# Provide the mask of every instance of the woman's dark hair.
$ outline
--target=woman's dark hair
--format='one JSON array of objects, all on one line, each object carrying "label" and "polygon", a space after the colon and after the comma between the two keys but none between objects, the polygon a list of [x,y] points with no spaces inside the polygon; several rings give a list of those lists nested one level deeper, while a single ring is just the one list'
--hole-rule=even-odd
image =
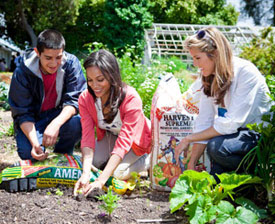
[{"label": "woman's dark hair", "polygon": [[43,52],[45,48],[48,49],[65,49],[65,40],[62,34],[59,32],[55,30],[51,29],[46,29],[39,34],[37,41],[37,49],[40,54]]},{"label": "woman's dark hair", "polygon": [[[125,84],[122,82],[121,77],[119,66],[115,56],[113,54],[106,50],[101,49],[101,50],[91,53],[85,61],[84,64],[84,69],[95,66],[99,69],[110,84],[110,94],[107,102],[103,105],[103,109],[110,106],[110,112],[107,114],[103,114],[105,119],[104,119],[106,123],[111,123],[116,115],[119,107],[125,97],[125,89],[124,91]],[[91,87],[90,88],[88,84],[88,90],[95,100],[96,96]]]}]

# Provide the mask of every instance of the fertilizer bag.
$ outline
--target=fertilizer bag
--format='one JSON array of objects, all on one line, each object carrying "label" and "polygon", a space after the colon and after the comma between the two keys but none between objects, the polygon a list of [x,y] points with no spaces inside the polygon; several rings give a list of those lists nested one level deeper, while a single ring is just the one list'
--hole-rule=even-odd
[{"label": "fertilizer bag", "polygon": [[[82,164],[81,157],[77,155],[71,155],[54,153],[50,153],[47,159],[43,161],[38,161],[34,162],[30,160],[23,160],[16,163],[11,166],[4,169],[0,175],[0,189],[4,189],[10,192],[27,191],[43,188],[55,187],[60,184],[70,186],[68,187],[73,187],[82,174]],[[111,176],[106,183],[105,187],[111,186],[116,193],[123,194],[128,190],[133,190],[134,186],[129,182],[119,180]],[[90,176],[90,182],[93,182],[99,176],[101,171],[97,172],[91,171]]]},{"label": "fertilizer bag", "polygon": [[[179,165],[176,165],[175,154],[175,148],[183,138],[193,132],[194,122],[199,112],[198,106],[200,95],[200,90],[201,84],[200,80],[196,80],[184,94],[181,94],[179,86],[175,78],[172,74],[168,74],[162,78],[152,100],[151,116],[152,128],[152,150],[150,174],[150,179],[152,184],[152,188],[165,191],[170,191],[178,177],[186,168],[191,154],[190,147],[185,153],[181,153],[179,160]],[[205,169],[204,163],[199,162],[196,167],[198,170]]]}]

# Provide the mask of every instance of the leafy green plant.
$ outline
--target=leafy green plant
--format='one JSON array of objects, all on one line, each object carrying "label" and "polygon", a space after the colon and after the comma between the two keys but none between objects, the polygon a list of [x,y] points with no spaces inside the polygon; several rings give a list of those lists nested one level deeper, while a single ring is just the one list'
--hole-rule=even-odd
[{"label": "leafy green plant", "polygon": [[274,53],[275,47],[275,32],[271,26],[262,30],[260,37],[254,38],[249,45],[244,47],[240,56],[249,60],[254,63],[261,72],[265,76],[267,84],[269,88],[272,103],[271,114],[263,116],[263,123],[258,125],[254,124],[247,125],[249,128],[256,131],[262,135],[256,147],[247,154],[241,162],[240,166],[244,167],[246,172],[250,173],[252,172],[262,178],[262,183],[267,192],[267,196],[269,202],[268,206],[272,213],[275,214],[274,184],[275,174],[275,138],[274,140],[275,132],[275,114],[274,116],[275,108],[275,57]]},{"label": "leafy green plant", "polygon": [[63,196],[64,192],[63,194],[63,190],[62,192],[59,188],[57,188],[55,194],[59,196]]},{"label": "leafy green plant", "polygon": [[254,212],[242,206],[235,208],[230,202],[223,200],[229,197],[233,201],[234,189],[242,185],[247,184],[257,183],[261,182],[260,178],[249,175],[237,175],[236,173],[230,174],[224,173],[218,176],[220,180],[220,184],[217,184],[213,176],[204,171],[200,172],[188,170],[181,174],[171,192],[169,200],[170,202],[170,208],[172,213],[180,209],[184,204],[185,206],[186,213],[189,217],[190,224],[201,223],[207,223],[216,220],[216,223],[256,223],[259,218]]},{"label": "leafy green plant", "polygon": [[98,199],[103,201],[104,203],[100,205],[100,208],[107,212],[109,215],[110,217],[111,215],[111,214],[114,210],[118,206],[117,201],[121,199],[120,198],[118,195],[114,195],[112,192],[112,188],[111,185],[108,189],[107,194],[102,195],[97,197]]},{"label": "leafy green plant", "polygon": [[5,135],[10,137],[13,136],[14,136],[14,126],[12,122],[9,127],[6,131]]},{"label": "leafy green plant", "polygon": [[150,65],[146,66],[141,63],[141,59],[135,55],[134,47],[128,47],[125,51],[123,55],[118,59],[120,66],[121,70],[122,80],[127,84],[135,88],[139,94],[142,100],[143,104],[143,109],[144,113],[148,118],[150,117],[151,105],[153,96],[156,90],[160,80],[160,78],[169,72],[174,74],[178,81],[182,92],[186,91],[193,81],[193,80],[187,78],[186,66],[180,59],[175,57],[171,58],[154,59]]},{"label": "leafy green plant", "polygon": [[262,30],[261,29],[261,33],[260,37],[255,37],[251,42],[249,45],[244,47],[240,56],[249,60],[254,64],[255,64],[262,74],[266,76],[269,75],[273,75],[274,77],[275,71],[275,62],[274,64],[275,58],[274,52],[275,50],[275,31],[271,28],[273,27],[269,27]]},{"label": "leafy green plant", "polygon": [[9,110],[10,108],[9,104],[8,103],[8,97],[9,85],[4,82],[0,82],[0,106],[5,110]]},{"label": "leafy green plant", "polygon": [[194,1],[178,0],[149,0],[152,4],[150,11],[154,17],[154,23],[191,24],[205,24],[229,25],[235,25],[237,22],[239,13],[236,10],[231,4],[227,4],[225,0],[198,0]]},{"label": "leafy green plant", "polygon": [[112,50],[116,49],[120,55],[121,50],[127,48],[127,45],[135,45],[135,54],[139,55],[143,55],[145,41],[144,36],[145,29],[150,28],[152,24],[153,19],[152,15],[148,11],[149,6],[149,2],[146,0],[115,0],[111,1],[105,1],[104,21],[104,25],[100,31],[103,35],[102,35],[104,43]]},{"label": "leafy green plant", "polygon": [[275,132],[275,118],[274,114],[275,110],[275,105],[273,105],[271,109],[272,116],[271,114],[263,116],[263,123],[259,124],[252,124],[246,125],[251,129],[256,131],[261,134],[260,140],[258,142],[257,146],[252,149],[243,159],[238,167],[244,167],[246,172],[250,173],[251,171],[262,179],[262,183],[267,192],[267,196],[269,204],[269,207],[272,213],[275,214],[275,210],[272,204],[274,204],[274,198],[275,164],[275,138],[274,140]]},{"label": "leafy green plant", "polygon": [[137,172],[131,172],[131,177],[129,181],[133,181],[136,185],[137,189],[138,188],[140,195],[142,195],[142,189],[146,188],[149,189],[150,187],[150,182],[145,181],[147,180],[142,180],[140,176]]}]

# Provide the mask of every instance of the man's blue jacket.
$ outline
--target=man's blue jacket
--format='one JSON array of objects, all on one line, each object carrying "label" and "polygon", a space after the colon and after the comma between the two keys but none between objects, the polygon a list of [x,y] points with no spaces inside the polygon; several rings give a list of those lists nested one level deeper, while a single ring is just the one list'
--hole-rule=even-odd
[{"label": "man's blue jacket", "polygon": [[[39,59],[37,55],[33,50],[28,50],[19,60],[19,65],[14,71],[11,82],[9,92],[9,103],[11,108],[12,116],[14,120],[14,127],[17,129],[22,123],[27,121],[35,123],[38,119],[41,112],[42,103],[44,99],[44,88],[42,75],[39,66]],[[78,110],[78,98],[81,92],[85,90],[87,85],[79,60],[73,55],[63,51],[62,63],[57,72],[56,81],[56,91],[57,93],[56,108],[62,108],[67,105],[70,105],[74,107]]]}]

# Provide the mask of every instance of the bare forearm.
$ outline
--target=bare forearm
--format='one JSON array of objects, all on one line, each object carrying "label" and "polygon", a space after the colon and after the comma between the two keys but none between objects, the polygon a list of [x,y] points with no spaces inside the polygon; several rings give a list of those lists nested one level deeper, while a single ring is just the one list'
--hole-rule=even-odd
[{"label": "bare forearm", "polygon": [[110,157],[110,158],[106,166],[101,174],[98,178],[99,181],[104,185],[107,181],[109,178],[113,173],[122,160],[118,155],[114,154]]},{"label": "bare forearm", "polygon": [[37,137],[36,130],[35,126],[33,122],[25,122],[21,124],[20,127],[23,132],[30,142],[32,146],[32,147],[37,146],[39,146],[40,145]]},{"label": "bare forearm", "polygon": [[191,156],[188,164],[188,169],[194,169],[197,163],[197,162],[202,155],[206,147],[206,144],[203,144],[195,143],[192,148]]},{"label": "bare forearm", "polygon": [[53,122],[57,123],[59,126],[60,127],[68,120],[73,116],[75,115],[77,111],[76,110],[73,106],[68,106],[70,105],[66,106],[62,109],[62,110],[60,114],[51,122]]},{"label": "bare forearm", "polygon": [[94,152],[92,148],[86,147],[85,147],[81,149],[82,153],[83,163],[83,174],[85,174],[89,175],[91,171],[93,159]]},{"label": "bare forearm", "polygon": [[214,137],[222,135],[216,131],[213,127],[211,127],[203,131],[189,135],[185,138],[187,138],[189,142],[190,143],[198,141],[201,141],[208,140]]}]

